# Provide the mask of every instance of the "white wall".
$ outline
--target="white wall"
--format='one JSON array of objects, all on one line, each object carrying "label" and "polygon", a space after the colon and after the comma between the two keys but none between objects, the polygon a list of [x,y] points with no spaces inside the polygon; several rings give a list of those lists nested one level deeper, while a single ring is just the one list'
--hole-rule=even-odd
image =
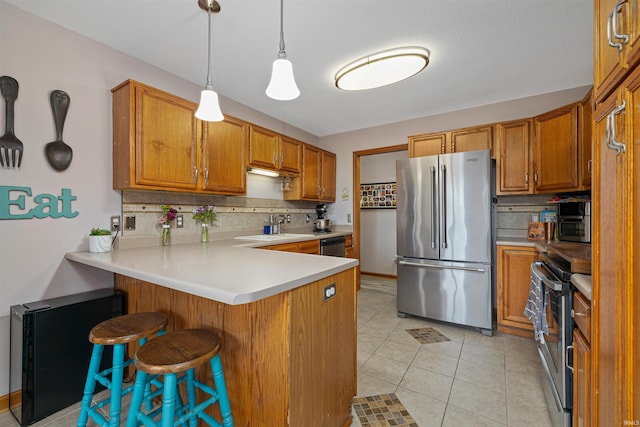
[{"label": "white wall", "polygon": [[[25,144],[22,165],[19,169],[0,168],[0,186],[30,187],[34,195],[44,193],[59,195],[62,188],[69,188],[77,199],[71,207],[80,214],[73,218],[16,219],[0,220],[0,396],[8,394],[9,350],[9,309],[11,305],[113,286],[112,274],[65,261],[64,254],[71,251],[88,250],[88,232],[91,227],[108,227],[109,215],[121,213],[121,193],[112,190],[111,153],[111,89],[126,79],[131,78],[197,102],[201,87],[22,11],[0,0],[0,75],[8,75],[18,80],[20,86],[15,108],[15,135]],[[49,98],[50,90],[62,89],[70,95],[71,101],[62,139],[73,148],[73,160],[69,168],[61,173],[53,170],[45,160],[43,146],[56,138]],[[316,137],[228,99],[221,98],[222,112],[235,116],[313,144],[319,144]],[[0,102],[0,132],[5,133],[5,106]],[[34,206],[33,198],[26,197],[26,210]],[[265,197],[258,188],[253,197]]]},{"label": "white wall", "polygon": [[[360,209],[360,239],[361,243],[360,260],[360,267],[362,272],[396,276],[397,272],[395,260],[396,250],[396,209]],[[395,164],[396,160],[407,158],[407,151],[394,152],[370,155],[360,157],[360,184],[371,183],[396,182]]]}]

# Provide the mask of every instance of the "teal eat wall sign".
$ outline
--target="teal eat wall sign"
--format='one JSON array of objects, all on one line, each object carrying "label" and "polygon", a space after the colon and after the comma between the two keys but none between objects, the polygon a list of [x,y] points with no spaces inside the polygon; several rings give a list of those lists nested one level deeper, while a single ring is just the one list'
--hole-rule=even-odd
[{"label": "teal eat wall sign", "polygon": [[[78,199],[72,194],[71,189],[62,188],[58,196],[46,193],[39,194],[32,197],[32,191],[30,187],[10,186],[0,186],[0,220],[9,219],[22,219],[43,218],[47,217],[56,218],[64,217],[69,218],[77,217],[78,212],[72,210],[72,202]],[[31,200],[27,204],[27,198]]]}]

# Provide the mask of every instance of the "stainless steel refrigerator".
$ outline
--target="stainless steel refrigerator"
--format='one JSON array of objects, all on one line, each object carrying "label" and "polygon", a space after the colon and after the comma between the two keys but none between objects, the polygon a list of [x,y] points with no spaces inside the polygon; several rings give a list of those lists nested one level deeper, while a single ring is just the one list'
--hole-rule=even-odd
[{"label": "stainless steel refrigerator", "polygon": [[480,328],[485,335],[492,335],[492,196],[491,159],[489,150],[482,150],[400,160],[396,162],[397,180],[397,259],[398,265],[397,306],[398,316],[411,315]]}]

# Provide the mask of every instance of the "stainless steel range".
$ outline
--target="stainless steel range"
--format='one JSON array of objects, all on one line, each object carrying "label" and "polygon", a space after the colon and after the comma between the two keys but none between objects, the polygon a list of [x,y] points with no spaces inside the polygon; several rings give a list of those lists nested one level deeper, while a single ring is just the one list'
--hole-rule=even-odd
[{"label": "stainless steel range", "polygon": [[573,375],[573,351],[572,334],[574,325],[571,313],[573,306],[573,293],[570,282],[571,270],[571,264],[558,256],[544,254],[540,254],[540,261],[536,261],[532,266],[532,281],[535,271],[542,281],[547,301],[546,320],[549,327],[549,334],[538,341],[538,351],[544,370],[544,380],[547,384],[548,400],[552,402],[549,408],[554,425],[559,425],[568,427],[572,425]]}]

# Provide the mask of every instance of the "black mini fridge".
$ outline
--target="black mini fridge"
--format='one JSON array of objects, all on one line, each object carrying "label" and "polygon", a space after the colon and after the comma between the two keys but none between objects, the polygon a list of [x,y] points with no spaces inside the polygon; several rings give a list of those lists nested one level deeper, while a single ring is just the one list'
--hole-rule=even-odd
[{"label": "black mini fridge", "polygon": [[[124,294],[112,289],[102,289],[93,291],[12,306],[10,322],[10,383],[9,406],[13,415],[22,426],[26,426],[45,418],[64,408],[81,400],[92,349],[92,345],[88,339],[90,330],[100,322],[123,314],[124,306]],[[104,352],[102,362],[104,368],[110,365],[112,354],[108,346]]]}]

